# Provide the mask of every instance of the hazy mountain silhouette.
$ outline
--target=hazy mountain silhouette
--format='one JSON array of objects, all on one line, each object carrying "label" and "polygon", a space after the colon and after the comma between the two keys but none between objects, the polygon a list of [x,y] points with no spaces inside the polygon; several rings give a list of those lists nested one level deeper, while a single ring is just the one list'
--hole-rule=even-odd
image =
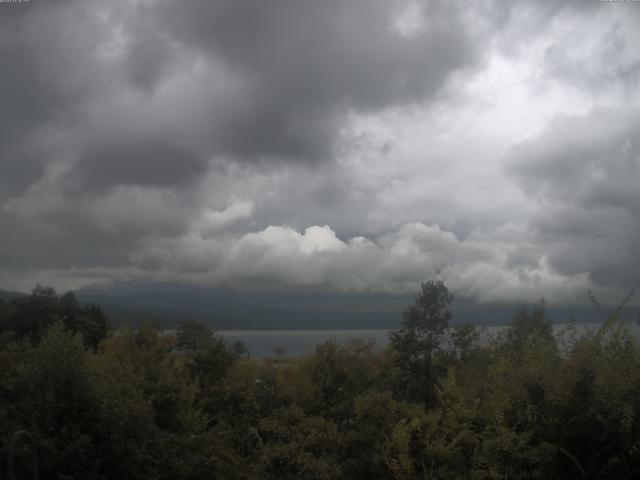
[{"label": "hazy mountain silhouette", "polygon": [[28,294],[22,292],[12,291],[0,290],[0,299],[7,301],[10,300],[18,298],[22,298],[28,296]]},{"label": "hazy mountain silhouette", "polygon": [[[274,292],[261,291],[247,292],[224,288],[212,288],[173,283],[116,282],[110,286],[84,288],[75,292],[80,301],[99,304],[116,324],[128,323],[137,324],[147,321],[156,322],[161,326],[170,327],[185,319],[200,321],[219,329],[346,329],[395,328],[400,325],[404,308],[413,301],[413,296],[407,295],[321,293],[316,291]],[[457,296],[454,300],[452,307],[454,318],[453,325],[469,322],[481,326],[506,325],[522,303],[502,303],[480,304],[472,299]],[[566,323],[572,316],[580,323],[603,321],[603,314],[590,305],[556,306],[550,305],[547,310],[548,316],[554,323]],[[637,318],[638,307],[629,307],[624,315],[630,318]]]}]

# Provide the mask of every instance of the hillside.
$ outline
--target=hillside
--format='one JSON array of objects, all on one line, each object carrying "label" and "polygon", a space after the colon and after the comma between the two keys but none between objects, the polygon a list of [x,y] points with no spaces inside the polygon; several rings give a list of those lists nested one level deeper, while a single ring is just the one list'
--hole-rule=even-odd
[{"label": "hillside", "polygon": [[[116,324],[136,324],[147,321],[155,322],[164,327],[170,327],[186,319],[196,320],[220,329],[347,329],[397,328],[402,320],[402,311],[414,299],[407,295],[361,294],[331,294],[309,291],[287,292],[242,292],[226,288],[210,288],[170,283],[117,282],[110,286],[85,288],[75,292],[81,302],[99,304]],[[456,297],[452,305],[453,325],[471,323],[481,326],[507,325],[521,304],[511,303],[480,304],[468,298]],[[580,323],[600,322],[603,314],[590,305],[555,306],[550,304],[547,310],[548,318],[555,323],[566,323],[572,316]],[[630,307],[625,312],[625,318],[637,319],[638,307]]]}]

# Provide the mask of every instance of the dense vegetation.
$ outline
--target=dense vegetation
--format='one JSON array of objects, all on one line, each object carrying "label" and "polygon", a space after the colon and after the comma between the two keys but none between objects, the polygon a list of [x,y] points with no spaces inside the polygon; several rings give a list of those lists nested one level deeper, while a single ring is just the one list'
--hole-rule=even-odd
[{"label": "dense vegetation", "polygon": [[106,319],[98,307],[78,305],[72,294],[58,295],[50,289],[37,288],[30,297],[0,304],[0,443],[18,429],[30,430],[39,446],[43,479],[63,474],[79,479],[431,479],[566,478],[613,479],[640,478],[640,348],[626,325],[612,317],[596,331],[580,334],[571,326],[559,337],[554,336],[542,304],[520,310],[503,335],[487,340],[471,325],[448,330],[450,294],[441,282],[427,282],[405,314],[402,328],[392,334],[389,348],[380,353],[364,338],[342,347],[331,341],[317,347],[314,354],[301,358],[248,359],[241,355],[241,346],[230,347],[207,328],[187,321],[172,335],[163,335],[151,328],[109,330]]}]

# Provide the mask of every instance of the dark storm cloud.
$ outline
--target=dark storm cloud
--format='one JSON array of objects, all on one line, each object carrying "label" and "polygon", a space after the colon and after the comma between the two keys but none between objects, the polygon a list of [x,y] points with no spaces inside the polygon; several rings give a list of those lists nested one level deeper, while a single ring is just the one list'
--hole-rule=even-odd
[{"label": "dark storm cloud", "polygon": [[84,157],[75,171],[84,187],[92,190],[115,185],[141,185],[178,186],[196,178],[206,171],[206,162],[191,149],[178,145],[172,144],[171,138],[155,138],[157,139],[137,138],[130,139],[120,138],[115,142],[99,145],[91,145],[89,149],[83,153]]},{"label": "dark storm cloud", "polygon": [[538,138],[515,149],[513,153],[516,158],[513,171],[527,192],[538,198],[542,212],[533,221],[540,235],[540,246],[549,253],[549,260],[561,273],[572,275],[588,271],[596,283],[602,286],[614,285],[623,288],[632,288],[640,284],[640,271],[637,267],[640,263],[640,189],[637,184],[640,177],[640,117],[637,113],[601,108],[595,108],[585,116],[558,116]]},{"label": "dark storm cloud", "polygon": [[[93,185],[98,177],[108,182],[105,163],[114,163],[114,183],[154,183],[164,170],[180,184],[188,169],[199,176],[204,160],[217,155],[243,159],[286,159],[305,163],[332,160],[346,116],[354,111],[374,111],[390,106],[425,100],[436,93],[452,72],[473,63],[478,58],[473,36],[465,34],[460,9],[437,1],[422,6],[425,23],[406,36],[393,26],[406,3],[351,0],[332,3],[231,1],[205,2],[194,1],[104,6],[94,2],[32,2],[28,6],[3,10],[3,41],[0,52],[4,65],[12,65],[3,75],[0,95],[4,109],[0,119],[5,163],[17,182],[41,174],[43,158],[28,158],[22,150],[36,132],[53,124],[82,136],[88,105],[132,89],[141,89],[139,110],[149,106],[149,118],[138,121],[154,124],[157,112],[152,110],[160,83],[191,68],[189,59],[203,59],[212,68],[207,86],[185,83],[187,102],[198,103],[200,111],[184,118],[172,131],[147,132],[154,127],[138,126],[119,137],[108,131],[103,137],[93,135],[96,145],[70,145],[65,154],[81,158],[83,174]],[[112,122],[126,121],[130,111],[125,107],[112,111]],[[143,179],[139,172],[147,169],[151,156],[156,158],[150,177]],[[166,144],[166,136],[173,136],[170,142],[182,144],[178,149]],[[15,172],[19,162],[26,173]],[[120,163],[132,167],[122,172]],[[122,178],[130,170],[132,178]],[[175,168],[181,162],[182,174]]]},{"label": "dark storm cloud", "polygon": [[[638,213],[637,190],[631,186],[637,153],[637,117],[602,112],[604,128],[597,128],[596,112],[586,118],[560,117],[543,136],[516,150],[515,178],[549,210],[532,221],[540,238],[529,239],[529,216],[516,225],[513,214],[500,211],[513,193],[493,195],[502,180],[501,167],[479,168],[484,158],[491,163],[511,140],[493,132],[514,130],[512,125],[492,125],[508,117],[474,117],[476,105],[500,101],[504,64],[518,71],[518,54],[526,58],[529,39],[545,45],[540,83],[559,80],[591,90],[602,78],[623,88],[637,80],[630,29],[611,30],[611,20],[597,32],[619,32],[613,46],[594,50],[597,65],[582,85],[575,78],[589,61],[589,51],[555,37],[554,15],[561,25],[580,26],[600,2],[509,2],[365,0],[299,1],[222,0],[32,1],[20,4],[0,4],[0,223],[0,282],[24,271],[28,281],[44,273],[85,279],[138,275],[209,283],[270,281],[345,289],[411,289],[420,280],[448,270],[453,285],[472,294],[494,299],[536,295],[540,278],[571,293],[582,288],[587,270],[597,282],[622,285],[638,277],[624,261],[637,261]],[[601,78],[602,64],[615,56],[614,69]],[[616,250],[613,262],[600,261],[607,246]],[[471,126],[475,118],[487,119],[486,132]],[[579,277],[567,279],[548,267],[547,260],[559,271]],[[590,224],[589,215],[597,215],[597,227]],[[483,85],[489,77],[501,85]]]},{"label": "dark storm cloud", "polygon": [[44,185],[41,192],[37,191],[28,197],[6,202],[3,207],[3,234],[0,238],[0,251],[2,255],[2,267],[30,270],[77,267],[111,267],[127,265],[131,252],[144,236],[179,236],[187,229],[193,210],[197,208],[186,194],[178,196],[165,190],[142,187],[121,186],[99,194],[74,191],[51,192]]},{"label": "dark storm cloud", "polygon": [[29,144],[34,131],[42,127],[73,105],[78,100],[79,92],[65,86],[65,72],[70,60],[68,51],[55,51],[56,30],[64,31],[66,22],[76,23],[80,14],[76,11],[67,9],[68,2],[62,2],[58,8],[51,8],[50,4],[39,4],[23,8],[7,8],[3,5],[0,15],[0,64],[2,68],[0,79],[0,200],[25,188],[42,174],[46,159],[34,153]]},{"label": "dark storm cloud", "polygon": [[217,56],[265,92],[282,95],[283,106],[319,107],[323,102],[365,109],[376,109],[401,101],[412,101],[436,90],[449,73],[471,59],[472,46],[469,37],[455,27],[462,27],[456,8],[435,2],[425,6],[426,25],[409,38],[394,29],[393,23],[403,2],[349,0],[318,3],[314,2],[280,1],[269,4],[255,0],[215,1],[188,0],[182,3],[164,2],[160,12],[178,37],[210,54]]},{"label": "dark storm cloud", "polygon": [[[108,95],[111,88],[121,88],[119,70],[101,59],[101,50],[109,41],[114,18],[104,14],[98,3],[69,1],[45,2],[36,0],[25,4],[0,4],[0,58],[2,69],[0,80],[0,219],[4,233],[0,238],[0,261],[3,267],[28,270],[46,268],[121,264],[127,261],[129,249],[134,246],[141,232],[131,228],[105,229],[103,223],[108,218],[90,218],[96,201],[95,186],[84,180],[78,181],[86,164],[82,162],[85,147],[80,140],[84,126],[83,113],[91,100],[101,94]],[[112,147],[118,158],[102,158],[104,163],[86,178],[99,179],[103,184],[110,178],[105,173],[105,167],[115,183],[126,183],[118,170],[110,168],[126,161],[134,176],[127,178],[129,182],[149,177],[153,179],[154,167],[148,164],[143,176],[136,155],[127,155],[120,138],[112,138]],[[147,145],[141,149],[148,155],[164,153],[150,151]],[[80,167],[76,170],[69,168],[78,158]],[[148,224],[143,217],[139,219],[141,225]]]},{"label": "dark storm cloud", "polygon": [[109,265],[121,265],[127,261],[128,257],[127,251],[135,246],[135,238],[121,234],[111,235],[95,226],[94,222],[69,214],[50,217],[46,222],[35,225],[25,224],[24,219],[17,219],[10,216],[3,216],[3,235],[0,239],[0,250],[2,254],[2,267],[18,271],[77,266],[90,267]]},{"label": "dark storm cloud", "polygon": [[330,159],[345,114],[351,111],[375,111],[389,106],[421,101],[435,94],[452,72],[476,61],[476,52],[472,36],[465,33],[459,7],[438,2],[422,5],[426,22],[410,36],[403,35],[393,26],[404,2],[356,0],[321,2],[278,1],[269,3],[252,0],[228,1],[209,1],[190,0],[182,2],[163,2],[156,13],[178,40],[228,68],[243,86],[233,92],[229,102],[223,102],[214,119],[212,134],[225,153],[247,158],[282,157],[304,162]]},{"label": "dark storm cloud", "polygon": [[[82,2],[69,0],[60,2],[33,1],[23,5],[3,5],[0,11],[1,34],[0,53],[3,69],[0,81],[0,153],[3,159],[0,165],[0,182],[5,184],[0,198],[25,188],[42,176],[47,166],[56,161],[56,154],[65,155],[65,161],[81,156],[99,169],[93,177],[104,175],[104,164],[125,162],[132,168],[133,177],[126,182],[136,183],[141,177],[136,166],[138,158],[146,169],[149,155],[157,157],[157,169],[147,169],[151,176],[168,165],[168,176],[180,179],[170,161],[165,161],[162,153],[170,154],[174,159],[182,155],[171,150],[171,141],[160,131],[143,139],[130,140],[147,129],[123,131],[112,137],[112,130],[92,137],[97,145],[86,145],[87,108],[99,98],[108,105],[108,98],[142,84],[146,87],[159,77],[168,61],[171,51],[139,16],[128,16],[136,13],[136,8],[110,7],[91,1]],[[126,124],[129,112],[122,109],[113,113],[112,124]],[[130,38],[123,54],[110,57],[123,37]],[[185,168],[194,168],[193,154],[186,153]],[[50,141],[53,135],[65,136],[64,143]],[[109,147],[114,149],[113,155],[106,154]],[[149,148],[149,153],[139,154]],[[121,180],[116,173],[114,180]]]},{"label": "dark storm cloud", "polygon": [[407,36],[393,27],[405,4],[401,2],[351,0],[338,2],[252,1],[113,3],[86,1],[34,2],[2,6],[0,56],[4,68],[0,80],[0,202],[0,219],[13,233],[0,239],[0,247],[7,264],[38,267],[124,264],[133,245],[145,236],[184,230],[196,212],[198,184],[205,175],[211,159],[222,156],[235,160],[286,160],[305,165],[332,162],[346,117],[354,111],[371,112],[391,106],[426,100],[436,94],[452,72],[475,62],[478,53],[469,34],[463,32],[459,9],[439,2],[421,6],[426,21]]}]

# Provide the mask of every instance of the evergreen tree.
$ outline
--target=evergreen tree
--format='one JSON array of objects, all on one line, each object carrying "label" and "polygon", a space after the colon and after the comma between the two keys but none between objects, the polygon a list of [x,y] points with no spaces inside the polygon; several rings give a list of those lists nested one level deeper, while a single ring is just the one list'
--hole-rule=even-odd
[{"label": "evergreen tree", "polygon": [[448,308],[453,299],[443,281],[429,281],[423,283],[414,304],[409,306],[404,312],[402,327],[390,334],[391,345],[394,351],[395,366],[398,372],[398,385],[401,394],[409,400],[423,402],[427,405],[432,405],[435,398],[434,391],[439,369],[434,362],[434,355],[440,348],[443,337],[452,315]]}]

